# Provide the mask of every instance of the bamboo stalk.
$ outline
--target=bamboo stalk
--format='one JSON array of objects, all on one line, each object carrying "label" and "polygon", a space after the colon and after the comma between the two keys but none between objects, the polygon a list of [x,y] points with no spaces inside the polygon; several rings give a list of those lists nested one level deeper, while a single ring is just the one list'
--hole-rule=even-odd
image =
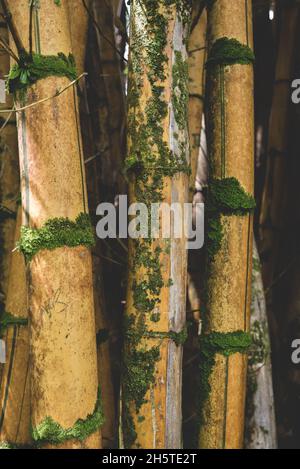
[{"label": "bamboo stalk", "polygon": [[[97,390],[98,386],[97,371],[91,254],[85,246],[69,247],[63,244],[53,250],[41,249],[27,262],[32,356],[31,378],[32,422],[34,439],[45,447],[76,448],[100,448],[100,441]],[[18,116],[18,124],[22,193],[23,223],[26,227],[35,230],[57,217],[67,218],[74,221],[80,213],[88,212],[76,90],[72,86],[56,100],[48,101],[30,109]],[[35,24],[36,47],[46,56],[63,53],[67,56],[72,52],[67,3],[62,0],[60,7],[47,0],[41,0],[38,18],[39,24]],[[67,77],[50,76],[38,81],[27,89],[26,98],[27,103],[49,96],[69,82]],[[26,48],[28,44],[29,9],[27,0],[8,2]],[[62,429],[58,438],[54,433],[58,424]],[[74,426],[80,429],[75,433]]]},{"label": "bamboo stalk", "polygon": [[[225,215],[221,210],[223,192],[216,207],[220,223],[216,236],[221,236],[220,243],[209,255],[208,265],[204,322],[205,326],[201,341],[212,348],[207,351],[211,361],[202,356],[201,372],[202,390],[204,397],[202,401],[202,417],[199,443],[201,448],[235,449],[243,447],[245,393],[247,361],[245,353],[234,353],[235,347],[237,351],[246,351],[248,340],[251,287],[252,215],[246,211],[241,217],[238,210]],[[232,184],[232,178],[239,182],[242,191],[253,194],[253,170],[254,150],[253,71],[251,63],[245,62],[239,63],[234,59],[228,64],[220,52],[219,58],[207,67],[207,119],[210,167],[210,176],[208,196],[213,189],[213,181]],[[225,38],[238,40],[238,47],[248,46],[247,53],[251,57],[252,37],[252,2],[216,0],[211,5],[208,11],[209,53],[210,57],[217,40]],[[214,236],[211,225],[207,229],[207,236]],[[240,209],[241,200],[238,195],[237,205]],[[249,197],[249,206],[254,203]]]},{"label": "bamboo stalk", "polygon": [[[182,336],[185,324],[186,280],[186,262],[185,237],[176,240],[172,234],[169,240],[157,239],[129,240],[129,264],[126,311],[127,321],[122,397],[123,407],[123,434],[126,447],[159,448],[181,448],[181,419],[182,345],[175,342],[170,333]],[[186,169],[189,163],[187,141],[187,108],[188,100],[187,53],[185,43],[190,12],[186,8],[183,17],[179,11],[181,4],[166,6],[164,1],[153,2],[131,2],[131,48],[129,68],[129,109],[128,124],[129,128],[127,165],[130,178],[129,194],[130,202],[144,202],[150,209],[150,203],[158,200],[169,203],[177,202],[182,206],[188,199],[188,177]],[[167,159],[171,150],[171,161]]]},{"label": "bamboo stalk", "polygon": [[[7,298],[6,305],[6,312],[13,316],[11,324],[7,328],[3,330],[6,347],[6,362],[3,368],[0,385],[0,441],[14,445],[29,446],[32,442],[30,430],[30,381],[29,358],[29,333],[28,326],[25,322],[28,318],[28,313],[26,279],[25,263],[22,254],[15,250],[12,255]],[[15,235],[15,244],[19,240],[21,224],[21,207],[19,207]],[[24,320],[24,324],[18,324],[19,319]]]},{"label": "bamboo stalk", "polygon": [[[293,51],[296,43],[299,20],[299,5],[286,5],[283,10],[282,15],[278,56],[276,66],[272,106],[269,124],[268,155],[265,181],[259,223],[259,248],[262,258],[262,273],[265,287],[268,288],[272,283],[279,250],[280,235],[283,224],[283,216],[286,205],[286,197],[287,163],[288,135],[289,129],[288,120],[291,92],[290,81],[293,75],[294,53],[287,54],[286,51]],[[266,301],[271,301],[269,296]]]}]

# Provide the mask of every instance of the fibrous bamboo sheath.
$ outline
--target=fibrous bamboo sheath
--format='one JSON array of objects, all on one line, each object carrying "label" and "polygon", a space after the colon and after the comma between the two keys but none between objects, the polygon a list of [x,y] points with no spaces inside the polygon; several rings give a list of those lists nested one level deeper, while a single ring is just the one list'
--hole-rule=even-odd
[{"label": "fibrous bamboo sheath", "polygon": [[[77,433],[72,430],[76,422],[81,422],[80,429],[88,416],[94,415],[98,388],[97,372],[91,255],[85,246],[70,247],[63,245],[53,250],[41,249],[28,263],[29,298],[32,357],[31,377],[32,423],[34,438],[47,447],[54,445],[65,448],[100,447],[99,429],[94,424]],[[35,230],[54,218],[61,217],[73,220],[81,213],[87,213],[87,204],[80,131],[78,121],[76,89],[72,86],[60,96],[23,112],[18,115],[18,126],[22,191],[23,225]],[[41,0],[36,14],[35,43],[36,51],[46,56],[72,52],[67,5],[65,0],[59,5],[47,0]],[[68,77],[50,76],[38,81],[27,90],[25,100],[27,104],[55,94],[57,90],[69,84]],[[8,2],[26,48],[28,43],[29,8],[27,0]],[[54,433],[56,423],[63,430],[57,439]]]},{"label": "fibrous bamboo sheath", "polygon": [[[247,360],[245,355],[234,350],[242,351],[248,342],[250,297],[251,289],[252,229],[252,214],[242,210],[253,205],[249,194],[253,194],[253,156],[254,152],[253,109],[253,71],[251,61],[252,33],[252,2],[241,0],[215,0],[208,9],[209,53],[210,61],[207,65],[207,119],[210,166],[210,188],[215,181],[221,180],[221,185],[233,184],[235,178],[240,184],[240,194],[236,197],[227,192],[228,200],[223,199],[222,191],[218,193],[220,224],[217,239],[222,234],[220,245],[215,255],[209,257],[206,299],[205,334],[214,342],[215,362],[210,375],[201,379],[209,379],[210,390],[203,404],[200,437],[200,448],[241,448],[243,444],[245,392]],[[248,197],[248,203],[243,207],[242,200],[244,196]],[[208,229],[208,237],[212,235]]]},{"label": "fibrous bamboo sheath", "polygon": [[[127,297],[127,323],[122,397],[123,405],[123,434],[126,447],[159,448],[179,448],[181,444],[181,378],[182,346],[180,342],[185,324],[186,280],[186,260],[185,239],[184,234],[181,239],[146,239],[130,240],[129,253],[129,271]],[[164,1],[131,2],[131,50],[129,70],[129,146],[126,164],[130,180],[130,201],[144,202],[149,210],[151,202],[177,202],[182,205],[188,199],[188,153],[187,112],[188,96],[187,55],[184,43],[190,13],[186,2],[175,2],[166,7]]]},{"label": "fibrous bamboo sheath", "polygon": [[[11,322],[5,327],[1,327],[4,333],[4,338],[6,345],[6,362],[0,375],[0,442],[4,442],[12,445],[28,445],[31,443],[30,424],[30,381],[29,358],[29,340],[27,294],[25,262],[22,254],[15,250],[12,255],[8,289],[6,304],[6,313],[3,317]],[[21,224],[21,206],[18,210],[15,238],[15,243],[19,240]]]}]

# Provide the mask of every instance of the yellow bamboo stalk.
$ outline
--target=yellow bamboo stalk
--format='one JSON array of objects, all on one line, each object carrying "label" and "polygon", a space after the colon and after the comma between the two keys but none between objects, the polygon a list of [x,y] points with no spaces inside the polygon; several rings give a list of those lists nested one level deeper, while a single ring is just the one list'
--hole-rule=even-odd
[{"label": "yellow bamboo stalk", "polygon": [[[210,166],[210,179],[221,180],[228,178],[236,178],[244,191],[253,195],[253,157],[254,153],[253,106],[253,74],[252,65],[233,60],[232,65],[222,65],[218,62],[208,65],[207,90],[207,116]],[[249,332],[249,316],[251,292],[252,226],[252,217],[250,213],[243,216],[237,214],[225,215],[220,213],[220,221],[223,235],[219,249],[210,260],[206,290],[206,309],[205,332],[213,341],[232,340],[233,335],[239,331],[243,334]],[[218,344],[214,354],[215,362],[208,377],[202,376],[202,380],[208,379],[210,390],[204,401],[199,443],[201,448],[241,448],[243,444],[245,394],[247,359],[243,353],[233,353],[225,348],[230,356],[219,352],[222,345]],[[211,51],[216,41],[223,38],[235,39],[242,45],[252,48],[252,2],[241,0],[229,2],[225,0],[217,0],[211,3],[208,13],[209,46]]]},{"label": "yellow bamboo stalk", "polygon": [[[86,9],[82,0],[68,0],[68,7],[70,27],[72,50],[74,56],[76,60],[76,65],[79,75],[85,71],[85,60],[87,37],[89,17]],[[90,0],[85,0],[86,7],[89,8],[90,6]]]},{"label": "yellow bamboo stalk", "polygon": [[[123,434],[126,447],[159,448],[179,448],[181,444],[181,380],[182,347],[180,343],[185,325],[186,279],[186,262],[185,237],[176,240],[172,234],[169,240],[158,239],[130,240],[127,300],[127,326],[122,398],[123,402]],[[190,18],[190,11],[184,2],[166,6],[164,0],[155,2],[143,2],[135,1],[131,3],[131,52],[129,68],[129,132],[127,165],[130,177],[130,201],[144,202],[150,210],[150,203],[158,200],[169,203],[177,202],[182,206],[188,199],[188,176],[186,170],[189,165],[187,123],[188,90],[187,57],[185,41],[188,28],[186,23]]]},{"label": "yellow bamboo stalk", "polygon": [[[94,415],[98,389],[91,254],[85,246],[70,247],[62,246],[52,250],[40,249],[28,263],[30,323],[32,354],[31,383],[33,436],[45,447],[76,448],[100,448],[100,434],[94,423],[71,439],[67,436],[76,424],[77,428],[90,421],[88,416]],[[74,221],[81,212],[88,212],[77,103],[76,90],[72,86],[55,100],[51,100],[20,113],[18,123],[22,193],[23,225],[33,229],[41,228],[47,221],[60,216]],[[36,50],[47,56],[63,53],[67,56],[72,51],[67,1],[63,0],[59,6],[47,0],[41,0],[35,25]],[[54,94],[56,90],[68,84],[67,77],[50,76],[37,82],[26,91],[26,102],[30,103]],[[29,9],[27,0],[16,2],[10,0],[9,5],[24,44],[28,48]],[[63,438],[55,438],[55,428],[58,424],[62,428]]]},{"label": "yellow bamboo stalk", "polygon": [[[15,445],[28,445],[31,443],[30,424],[30,383],[29,360],[29,335],[28,326],[25,322],[28,318],[27,293],[25,263],[23,255],[15,249],[12,255],[7,298],[6,305],[6,312],[13,316],[12,323],[8,325],[4,336],[6,347],[6,362],[1,376],[0,393],[0,441]],[[21,224],[21,207],[19,207],[15,235],[15,244],[19,240]],[[25,320],[23,324],[18,323],[20,319]]]},{"label": "yellow bamboo stalk", "polygon": [[[115,411],[114,392],[112,384],[111,362],[110,357],[108,336],[102,341],[103,335],[109,334],[105,312],[103,285],[101,281],[101,266],[99,258],[99,242],[93,253],[93,275],[95,316],[97,344],[97,359],[99,383],[103,402],[103,407],[105,418],[102,428],[102,443],[103,447],[109,448],[113,447],[116,439],[116,430]],[[85,62],[87,46],[87,34],[89,19],[89,15],[87,8],[92,16],[93,12],[91,6],[92,2],[86,1],[84,6],[82,0],[69,0],[69,13],[71,38],[73,54],[76,61],[78,72],[83,73],[85,69]],[[97,164],[92,164],[92,170],[87,172],[87,188],[90,192],[90,196],[93,200],[89,200],[92,209],[96,209],[97,204],[101,201],[97,197],[100,189],[93,186],[98,183],[97,176]],[[90,124],[90,116],[85,115],[82,124],[85,128],[82,135],[92,138],[88,128]],[[86,142],[85,147],[95,149],[94,142]],[[98,4],[97,9],[106,8],[105,4]],[[84,103],[85,95],[83,95],[81,104],[84,109]]]}]

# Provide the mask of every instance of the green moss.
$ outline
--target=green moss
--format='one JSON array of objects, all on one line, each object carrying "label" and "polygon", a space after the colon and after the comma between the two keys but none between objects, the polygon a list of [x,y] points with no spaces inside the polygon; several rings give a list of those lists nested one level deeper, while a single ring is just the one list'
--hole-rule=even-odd
[{"label": "green moss", "polygon": [[0,336],[3,336],[3,334],[9,326],[24,326],[28,325],[28,320],[27,318],[17,317],[8,312],[3,312],[0,317]]},{"label": "green moss", "polygon": [[214,367],[216,354],[219,354],[228,357],[233,354],[238,353],[247,353],[252,341],[250,334],[240,331],[224,333],[215,332],[205,335],[200,336],[200,395],[199,409],[200,411],[200,425],[203,421],[203,410],[205,402],[210,394],[211,388],[209,380]]},{"label": "green moss", "polygon": [[93,247],[95,240],[90,220],[88,214],[80,213],[74,222],[66,218],[57,218],[47,221],[43,227],[36,229],[23,226],[21,229],[21,236],[17,246],[24,255],[26,260],[29,261],[41,250],[47,249],[52,250],[64,246],[73,247],[81,245],[88,247]]},{"label": "green moss", "polygon": [[40,444],[43,443],[48,443],[57,445],[71,439],[82,441],[95,432],[101,427],[104,422],[104,418],[100,391],[98,391],[98,396],[94,411],[92,414],[88,415],[86,419],[78,419],[72,428],[65,429],[57,422],[56,422],[50,417],[46,417],[44,421],[35,428],[32,429],[32,437],[34,441]]},{"label": "green moss", "polygon": [[246,192],[236,178],[230,177],[232,178],[216,179],[211,179],[209,185],[208,193],[209,197],[209,204],[219,209],[220,212],[225,215],[227,214],[244,215],[255,209],[256,203],[254,197]]},{"label": "green moss", "polygon": [[266,323],[260,323],[259,321],[255,321],[251,326],[251,330],[252,344],[251,348],[249,351],[249,367],[255,367],[255,365],[264,364],[268,357],[270,352],[270,348],[268,338],[268,332]]},{"label": "green moss", "polygon": [[15,93],[18,91],[24,91],[38,81],[38,80],[52,76],[58,76],[62,77],[64,76],[72,80],[76,79],[77,75],[75,63],[73,56],[69,55],[68,57],[61,53],[56,56],[47,56],[36,54],[31,55],[27,54],[20,58],[20,63],[13,66],[10,71],[7,82],[7,86],[10,93]]},{"label": "green moss", "polygon": [[208,187],[205,191],[206,197],[206,250],[208,255],[208,259],[212,260],[219,250],[221,248],[223,236],[223,231],[221,219],[221,215],[229,215],[244,216],[255,209],[256,203],[254,197],[245,191],[237,179],[233,178],[225,178],[223,179],[211,179]]},{"label": "green moss", "polygon": [[159,346],[147,348],[142,345],[142,340],[147,331],[145,324],[144,313],[136,317],[132,316],[127,316],[125,323],[125,336],[127,340],[123,364],[122,377],[123,389],[122,400],[123,404],[122,419],[125,448],[131,447],[136,439],[136,432],[134,426],[132,415],[132,407],[134,407],[136,413],[139,413],[143,404],[147,402],[145,398],[146,394],[150,388],[151,384],[155,381],[155,366],[160,357]]},{"label": "green moss", "polygon": [[167,338],[173,340],[174,342],[177,346],[184,345],[187,339],[188,335],[187,327],[186,327],[180,332],[175,332],[173,331],[165,332],[149,331],[145,332],[144,337],[150,338],[165,339]]},{"label": "green moss", "polygon": [[188,80],[189,76],[188,71],[188,64],[186,60],[183,60],[182,53],[179,51],[175,51],[175,62],[173,66],[172,73],[173,82],[172,87],[172,101],[175,119],[179,129],[184,130],[187,128],[188,120],[188,102],[189,98],[188,85]]},{"label": "green moss", "polygon": [[207,61],[205,66],[216,65],[225,65],[244,64],[242,65],[251,64],[254,62],[255,58],[253,51],[247,46],[241,43],[235,39],[231,39],[224,37],[219,39],[214,43],[212,47]]}]

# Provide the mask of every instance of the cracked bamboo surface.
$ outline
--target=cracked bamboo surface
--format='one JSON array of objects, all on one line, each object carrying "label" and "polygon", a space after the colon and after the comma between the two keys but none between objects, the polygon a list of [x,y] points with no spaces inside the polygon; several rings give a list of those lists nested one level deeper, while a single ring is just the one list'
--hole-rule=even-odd
[{"label": "cracked bamboo surface", "polygon": [[[84,419],[94,411],[98,388],[91,256],[89,250],[83,247],[71,248],[63,247],[52,251],[40,251],[28,265],[29,295],[29,305],[31,318],[32,370],[31,390],[32,402],[32,424],[34,428],[50,416],[65,428],[71,428],[78,419]],[[18,127],[22,191],[23,225],[40,228],[47,220],[57,217],[67,217],[74,220],[79,213],[87,211],[87,202],[77,105],[76,91],[73,87],[58,97],[28,110],[18,116]],[[67,3],[63,0],[60,7],[47,0],[41,0],[38,11],[39,35],[35,35],[42,55],[54,55],[61,51],[67,55],[72,52]],[[27,104],[53,94],[56,90],[68,84],[67,77],[50,77],[39,81],[27,91]],[[24,44],[28,47],[29,8],[27,0],[10,1],[9,5]],[[65,448],[100,447],[100,435],[98,431],[85,441],[67,441],[58,446]]]},{"label": "cracked bamboo surface", "polygon": [[[210,176],[215,178],[236,177],[248,193],[253,193],[254,147],[253,70],[251,65],[235,64],[231,66],[215,66],[208,70],[207,93],[209,155],[211,168]],[[215,331],[219,332],[248,331],[250,309],[252,242],[252,217],[249,213],[246,217],[232,216],[221,217],[224,235],[221,248],[210,265],[210,275],[208,279],[207,326],[207,333]],[[211,392],[204,406],[204,420],[200,434],[200,448],[241,448],[243,444],[245,395],[247,358],[241,354],[235,354],[227,358],[220,355],[216,355],[216,364],[210,377]],[[234,38],[252,48],[252,18],[251,1],[237,0],[230,2],[223,0],[217,0],[211,6],[208,15],[209,46],[222,37]]]}]

